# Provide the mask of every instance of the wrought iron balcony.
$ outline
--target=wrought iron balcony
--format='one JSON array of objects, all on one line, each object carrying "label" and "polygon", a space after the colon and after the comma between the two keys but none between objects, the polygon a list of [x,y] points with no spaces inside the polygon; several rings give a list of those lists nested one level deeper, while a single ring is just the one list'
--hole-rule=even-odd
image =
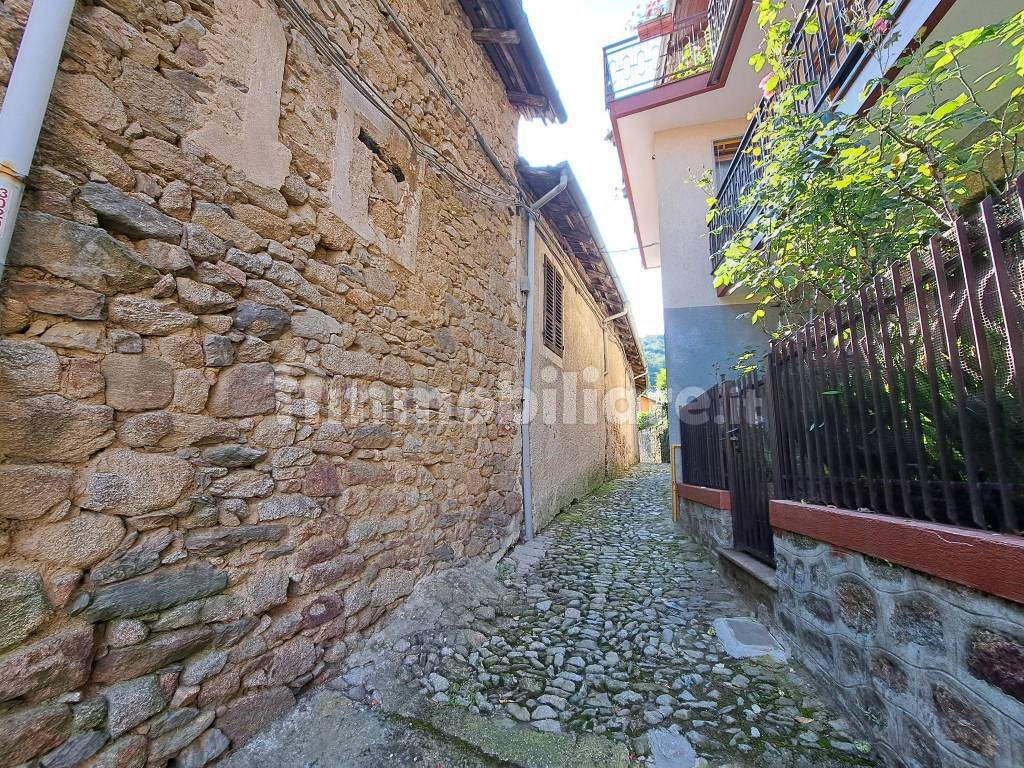
[{"label": "wrought iron balcony", "polygon": [[[796,25],[788,46],[796,61],[791,84],[810,86],[808,96],[798,106],[801,112],[808,114],[819,111],[848,79],[865,55],[865,47],[861,41],[850,43],[847,37],[853,27],[853,20],[865,12],[865,0],[809,0]],[[712,273],[716,272],[723,262],[725,249],[756,212],[759,206],[745,199],[762,177],[759,158],[768,158],[771,148],[759,128],[771,109],[771,98],[764,98],[758,106],[731,165],[717,191],[718,213],[711,223]],[[806,31],[809,20],[817,20],[817,30],[811,34]],[[878,0],[868,0],[867,9],[878,7]]]}]

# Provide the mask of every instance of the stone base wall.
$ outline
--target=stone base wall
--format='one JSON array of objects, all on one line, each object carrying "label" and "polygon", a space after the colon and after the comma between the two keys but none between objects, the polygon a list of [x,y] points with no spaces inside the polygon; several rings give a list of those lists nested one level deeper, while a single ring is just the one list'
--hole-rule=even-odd
[{"label": "stone base wall", "polygon": [[968,766],[1014,768],[1024,765],[1024,607],[963,587],[794,534],[775,534],[778,586],[777,621],[788,637],[795,656],[821,683],[821,688],[875,741],[887,765],[897,768],[964,768]]},{"label": "stone base wall", "polygon": [[[320,681],[428,574],[479,557],[494,557],[518,537],[522,521],[515,392],[521,379],[522,329],[516,218],[510,206],[483,199],[422,159],[403,133],[348,82],[271,0],[102,0],[77,4],[0,296],[0,765],[89,766],[201,766],[248,739],[294,704],[296,694]],[[299,0],[338,48],[454,173],[498,190],[503,183],[461,118],[373,0]],[[518,115],[455,0],[390,3],[479,126],[507,173],[514,176]],[[0,8],[0,83],[7,83],[31,2],[10,0]]]},{"label": "stone base wall", "polygon": [[732,516],[730,511],[713,508],[697,502],[684,499],[679,499],[679,524],[701,547],[712,554],[716,548],[733,549],[733,537]]}]

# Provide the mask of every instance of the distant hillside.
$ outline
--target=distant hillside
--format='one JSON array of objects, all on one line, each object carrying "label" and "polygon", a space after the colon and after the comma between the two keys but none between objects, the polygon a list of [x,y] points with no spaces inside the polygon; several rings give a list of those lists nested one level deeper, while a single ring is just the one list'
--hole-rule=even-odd
[{"label": "distant hillside", "polygon": [[641,342],[647,364],[649,383],[649,388],[653,389],[658,371],[665,367],[665,344],[663,335],[650,335],[642,338]]}]

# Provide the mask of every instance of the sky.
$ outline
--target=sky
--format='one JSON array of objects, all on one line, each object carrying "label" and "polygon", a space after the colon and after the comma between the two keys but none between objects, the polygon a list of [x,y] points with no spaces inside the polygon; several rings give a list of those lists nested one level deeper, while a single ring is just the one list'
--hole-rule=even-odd
[{"label": "sky", "polygon": [[633,34],[627,28],[636,0],[525,0],[524,6],[568,114],[568,122],[563,125],[547,124],[540,120],[520,122],[520,154],[533,165],[553,165],[568,160],[589,202],[633,310],[638,332],[641,336],[661,334],[663,330],[661,270],[643,270],[638,250],[628,202],[623,194],[623,181],[616,148],[605,138],[612,127],[604,99],[603,64],[603,46],[623,39]]}]

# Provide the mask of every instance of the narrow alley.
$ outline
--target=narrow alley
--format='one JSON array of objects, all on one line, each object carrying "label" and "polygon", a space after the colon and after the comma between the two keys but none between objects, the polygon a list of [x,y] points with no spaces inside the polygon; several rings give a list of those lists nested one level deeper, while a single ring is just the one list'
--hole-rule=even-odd
[{"label": "narrow alley", "polygon": [[[857,740],[816,695],[808,680],[785,661],[784,653],[758,626],[740,618],[746,615],[720,577],[671,523],[668,468],[647,465],[606,486],[562,514],[538,540],[518,548],[493,570],[478,566],[449,571],[427,580],[379,637],[353,655],[347,672],[225,763],[229,766],[511,765],[532,766],[605,766],[647,763],[666,768],[773,766],[782,768],[872,765],[866,744]],[[748,643],[764,642],[760,649],[732,640],[730,627]]]}]

